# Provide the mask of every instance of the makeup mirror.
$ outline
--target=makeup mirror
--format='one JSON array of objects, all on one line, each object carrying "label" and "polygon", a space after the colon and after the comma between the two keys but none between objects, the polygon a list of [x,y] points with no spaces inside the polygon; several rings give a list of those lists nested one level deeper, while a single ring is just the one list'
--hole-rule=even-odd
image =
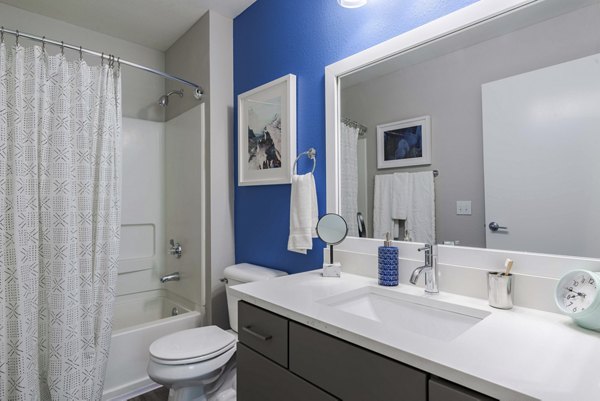
[{"label": "makeup mirror", "polygon": [[348,231],[348,226],[344,218],[338,214],[332,213],[328,213],[319,219],[316,229],[318,237],[329,246],[330,254],[329,263],[325,263],[323,266],[324,269],[323,276],[328,277],[339,277],[341,273],[341,265],[338,263],[334,263],[334,245],[338,245],[346,238]]}]

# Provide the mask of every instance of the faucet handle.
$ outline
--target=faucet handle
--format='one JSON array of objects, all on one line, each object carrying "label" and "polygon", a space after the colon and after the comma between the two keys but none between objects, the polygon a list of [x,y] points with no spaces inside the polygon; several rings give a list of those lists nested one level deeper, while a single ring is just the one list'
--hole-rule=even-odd
[{"label": "faucet handle", "polygon": [[420,248],[418,248],[419,253],[420,252],[424,250],[427,252],[432,250],[432,245],[430,244],[425,244],[424,247]]}]

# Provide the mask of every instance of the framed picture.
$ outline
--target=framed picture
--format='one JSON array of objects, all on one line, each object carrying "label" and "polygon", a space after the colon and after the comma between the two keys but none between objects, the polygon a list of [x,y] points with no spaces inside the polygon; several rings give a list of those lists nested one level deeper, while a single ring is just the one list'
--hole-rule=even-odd
[{"label": "framed picture", "polygon": [[431,141],[430,116],[419,117],[377,126],[377,169],[406,167],[431,164]]},{"label": "framed picture", "polygon": [[292,168],[296,155],[296,76],[291,74],[244,93],[238,96],[238,186],[262,185],[287,184],[291,183]]}]

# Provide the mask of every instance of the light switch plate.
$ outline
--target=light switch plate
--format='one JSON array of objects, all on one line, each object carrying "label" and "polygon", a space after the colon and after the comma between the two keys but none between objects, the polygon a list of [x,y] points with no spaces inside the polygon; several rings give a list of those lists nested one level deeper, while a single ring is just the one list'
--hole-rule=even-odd
[{"label": "light switch plate", "polygon": [[457,201],[457,210],[456,214],[459,215],[470,215],[472,214],[471,205],[471,201]]}]

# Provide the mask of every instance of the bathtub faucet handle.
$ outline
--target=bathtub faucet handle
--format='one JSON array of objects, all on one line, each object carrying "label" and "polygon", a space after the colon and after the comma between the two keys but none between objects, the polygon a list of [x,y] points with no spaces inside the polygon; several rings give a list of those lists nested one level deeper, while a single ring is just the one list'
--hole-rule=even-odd
[{"label": "bathtub faucet handle", "polygon": [[170,247],[169,253],[176,256],[176,258],[181,258],[182,254],[182,247],[180,243],[175,241],[174,239],[170,239],[170,243],[171,249]]}]

